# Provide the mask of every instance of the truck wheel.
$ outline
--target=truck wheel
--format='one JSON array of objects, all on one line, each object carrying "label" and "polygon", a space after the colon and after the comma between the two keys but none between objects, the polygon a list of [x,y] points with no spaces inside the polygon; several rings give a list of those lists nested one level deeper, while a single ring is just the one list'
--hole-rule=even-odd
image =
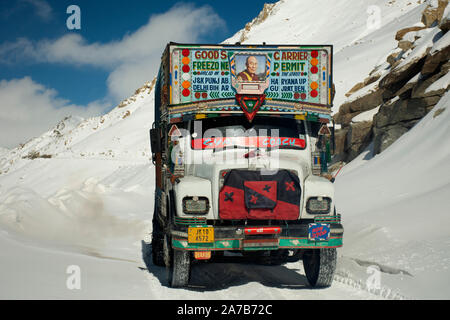
[{"label": "truck wheel", "polygon": [[174,250],[173,255],[173,259],[172,264],[169,269],[169,285],[174,288],[183,287],[187,286],[189,282],[190,276],[191,267],[190,254],[188,251],[180,250]]},{"label": "truck wheel", "polygon": [[154,218],[153,223],[152,240],[151,244],[152,248],[152,260],[154,265],[159,266],[165,266],[164,259],[163,246],[164,242],[164,238],[160,227],[158,222]]},{"label": "truck wheel", "polygon": [[303,255],[303,263],[305,271],[309,284],[313,287],[319,288],[323,288],[331,286],[336,267],[337,253],[335,248],[323,248],[319,249],[314,249],[306,250]]}]

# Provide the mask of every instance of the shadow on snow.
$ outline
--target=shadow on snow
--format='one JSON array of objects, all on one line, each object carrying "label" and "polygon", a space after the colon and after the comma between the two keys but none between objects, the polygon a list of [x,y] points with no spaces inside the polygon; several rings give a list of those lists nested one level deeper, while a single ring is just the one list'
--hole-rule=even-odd
[{"label": "shadow on snow", "polygon": [[[236,256],[216,258],[209,262],[198,261],[194,260],[191,266],[191,275],[189,285],[184,289],[201,292],[221,290],[236,286],[243,285],[252,282],[258,282],[265,286],[270,287],[286,289],[311,289],[305,276],[297,272],[300,269],[290,269],[283,265],[269,265],[262,263],[255,262],[255,258]],[[168,272],[165,267],[160,267],[153,264],[152,259],[151,245],[142,241],[142,256],[148,272],[155,276],[160,282],[162,286],[169,287],[168,280]],[[296,263],[300,267],[301,261]]]}]

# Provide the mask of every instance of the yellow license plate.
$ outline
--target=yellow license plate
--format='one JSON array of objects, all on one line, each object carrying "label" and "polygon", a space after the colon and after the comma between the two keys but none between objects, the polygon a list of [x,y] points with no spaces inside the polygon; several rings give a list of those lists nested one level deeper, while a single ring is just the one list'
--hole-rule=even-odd
[{"label": "yellow license plate", "polygon": [[214,242],[214,228],[212,227],[189,227],[188,230],[188,242],[191,243],[207,243]]}]

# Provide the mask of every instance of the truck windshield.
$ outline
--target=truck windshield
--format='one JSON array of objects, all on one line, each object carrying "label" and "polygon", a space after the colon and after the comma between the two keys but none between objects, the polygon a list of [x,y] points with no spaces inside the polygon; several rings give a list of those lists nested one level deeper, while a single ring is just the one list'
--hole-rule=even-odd
[{"label": "truck windshield", "polygon": [[227,116],[222,117],[208,118],[201,121],[194,121],[191,126],[192,148],[197,149],[212,149],[234,147],[285,148],[296,149],[303,149],[306,147],[304,122],[289,118],[262,116],[256,116],[250,124],[244,116]]}]

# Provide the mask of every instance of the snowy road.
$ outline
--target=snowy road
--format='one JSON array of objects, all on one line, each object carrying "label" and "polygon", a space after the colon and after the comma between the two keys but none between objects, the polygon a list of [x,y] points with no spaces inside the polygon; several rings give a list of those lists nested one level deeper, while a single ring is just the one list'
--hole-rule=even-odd
[{"label": "snowy road", "polygon": [[[335,281],[332,287],[328,289],[314,290],[309,288],[300,262],[277,266],[269,266],[247,263],[237,263],[232,260],[227,263],[195,264],[192,270],[192,281],[187,289],[173,289],[168,286],[165,268],[144,264],[139,246],[135,245],[135,259],[124,259],[112,257],[104,257],[98,252],[75,253],[73,248],[64,252],[59,249],[51,249],[18,242],[3,232],[0,236],[0,258],[2,271],[0,275],[0,299],[150,299],[212,299],[227,300],[248,299],[252,300],[269,299],[378,299],[379,297]],[[67,282],[71,283],[74,274],[69,266],[78,266],[80,273],[80,289],[68,289]]]},{"label": "snowy road", "polygon": [[[146,164],[127,163],[122,161],[87,159],[58,159],[25,161],[21,166],[0,180],[0,298],[77,299],[286,299],[376,299],[380,297],[336,281],[330,289],[312,290],[308,287],[301,262],[277,266],[271,266],[243,263],[196,264],[193,269],[191,286],[186,289],[173,289],[168,286],[165,268],[145,264],[143,260],[141,239],[151,232],[151,223],[153,204],[152,194],[153,168]],[[81,289],[68,290],[66,283],[71,275],[66,272],[69,266],[79,266]]]}]

